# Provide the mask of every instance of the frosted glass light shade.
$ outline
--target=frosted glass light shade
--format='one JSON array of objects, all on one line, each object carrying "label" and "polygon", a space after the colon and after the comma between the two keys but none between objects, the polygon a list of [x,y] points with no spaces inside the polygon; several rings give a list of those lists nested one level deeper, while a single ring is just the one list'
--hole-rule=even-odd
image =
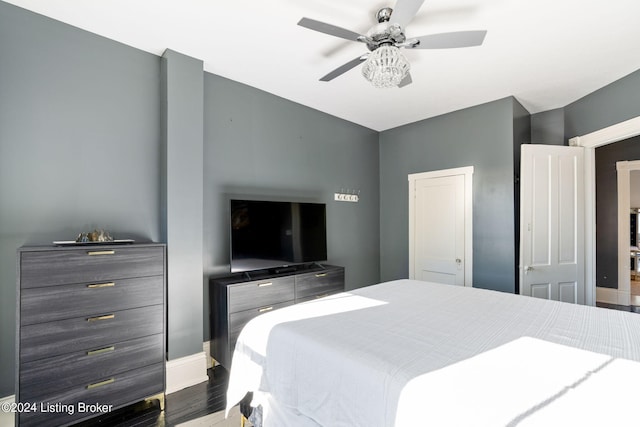
[{"label": "frosted glass light shade", "polygon": [[404,56],[402,55],[397,47],[389,45],[384,45],[379,47],[370,54],[362,68],[363,76],[377,88],[397,87],[410,70],[410,65]]}]

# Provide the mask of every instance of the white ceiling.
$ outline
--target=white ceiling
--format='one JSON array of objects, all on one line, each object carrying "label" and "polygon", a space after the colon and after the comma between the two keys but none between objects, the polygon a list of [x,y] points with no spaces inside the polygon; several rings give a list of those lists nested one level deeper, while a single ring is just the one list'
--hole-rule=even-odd
[{"label": "white ceiling", "polygon": [[403,51],[411,64],[413,84],[401,89],[375,89],[363,78],[358,67],[330,82],[318,82],[319,78],[335,68],[367,51],[363,44],[343,40],[297,26],[300,17],[307,17],[363,33],[375,23],[374,13],[382,7],[394,5],[395,0],[230,0],[224,1],[197,0],[4,0],[16,5],[157,55],[168,48],[203,60],[206,71],[246,84],[378,131],[513,95],[532,113],[563,107],[587,94],[640,68],[640,0],[426,0],[415,18],[406,28],[407,38],[441,32],[486,29],[488,33],[482,46],[462,49]]}]

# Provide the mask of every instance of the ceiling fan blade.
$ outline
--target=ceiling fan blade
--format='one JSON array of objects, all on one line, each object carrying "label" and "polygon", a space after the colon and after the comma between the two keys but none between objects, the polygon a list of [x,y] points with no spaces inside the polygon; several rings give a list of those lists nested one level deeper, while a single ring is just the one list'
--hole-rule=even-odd
[{"label": "ceiling fan blade", "polygon": [[391,15],[391,22],[400,24],[401,27],[404,28],[411,22],[423,4],[425,0],[397,0],[396,4]]},{"label": "ceiling fan blade", "polygon": [[355,67],[364,61],[365,61],[368,55],[362,55],[348,62],[337,68],[321,78],[320,81],[324,81],[326,82],[331,80],[341,75]]},{"label": "ceiling fan blade", "polygon": [[419,43],[412,46],[408,46],[408,48],[421,49],[439,49],[456,48],[478,46],[483,43],[487,30],[482,30],[480,31],[464,31],[444,33],[428,35],[415,38]]},{"label": "ceiling fan blade", "polygon": [[315,20],[307,18],[302,18],[297,24],[301,26],[313,30],[337,37],[353,41],[359,41],[358,38],[362,36],[355,32],[346,29],[322,22]]},{"label": "ceiling fan blade", "polygon": [[407,73],[407,74],[400,83],[399,82],[398,88],[401,88],[406,86],[412,83],[412,78],[410,73]]}]

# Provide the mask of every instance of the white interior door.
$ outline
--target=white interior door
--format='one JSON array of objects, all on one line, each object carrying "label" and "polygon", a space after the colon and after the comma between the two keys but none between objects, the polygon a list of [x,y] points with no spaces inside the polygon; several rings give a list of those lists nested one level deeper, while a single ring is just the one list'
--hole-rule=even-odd
[{"label": "white interior door", "polygon": [[458,169],[431,173],[410,175],[410,278],[427,281],[456,285],[471,286],[470,268],[471,258],[471,244],[467,244],[467,238],[471,232],[467,216],[471,198],[466,195],[467,189],[471,189],[470,178]]},{"label": "white interior door", "polygon": [[584,258],[584,231],[583,148],[575,147],[538,145],[522,145],[521,158],[521,233],[520,268],[520,293],[529,296],[581,304],[585,304]]}]

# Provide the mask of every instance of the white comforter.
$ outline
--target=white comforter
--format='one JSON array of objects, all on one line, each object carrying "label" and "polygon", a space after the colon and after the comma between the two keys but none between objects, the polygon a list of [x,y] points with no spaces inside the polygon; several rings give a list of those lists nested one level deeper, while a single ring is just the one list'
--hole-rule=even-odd
[{"label": "white comforter", "polygon": [[[441,425],[551,425],[566,415],[573,425],[589,425],[601,415],[609,426],[616,416],[627,417],[635,406],[625,384],[639,384],[640,364],[627,360],[640,361],[640,315],[636,314],[549,301],[491,291],[406,280],[385,283],[274,311],[252,320],[242,331],[234,352],[227,396],[228,408],[232,407],[249,391],[254,391],[254,404],[263,406],[264,427],[323,426],[327,427]],[[594,397],[599,399],[598,406],[584,403]],[[607,406],[617,412],[601,411]]]}]

